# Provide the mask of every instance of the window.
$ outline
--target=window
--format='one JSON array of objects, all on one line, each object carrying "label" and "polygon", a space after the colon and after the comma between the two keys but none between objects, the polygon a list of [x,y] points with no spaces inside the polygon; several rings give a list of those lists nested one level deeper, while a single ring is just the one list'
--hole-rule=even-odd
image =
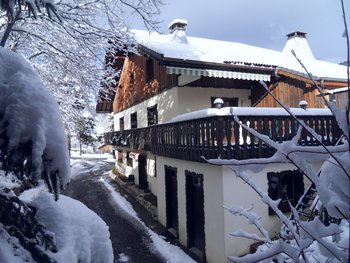
[{"label": "window", "polygon": [[150,58],[148,58],[146,62],[146,82],[149,82],[154,79],[154,73],[153,60]]},{"label": "window", "polygon": [[130,152],[127,152],[126,157],[126,164],[129,166],[133,167],[133,158],[131,156]]},{"label": "window", "polygon": [[136,128],[137,128],[137,112],[135,112],[130,115],[131,119],[131,129]]},{"label": "window", "polygon": [[155,106],[149,107],[147,109],[147,114],[148,122],[148,126],[153,125],[158,123],[158,116],[157,105],[153,105]]},{"label": "window", "polygon": [[[295,206],[302,195],[304,191],[303,174],[296,170],[293,171],[271,172],[267,173],[268,185],[268,196],[274,200],[281,199],[281,201],[278,206],[282,212],[290,212],[291,210],[288,201],[290,201],[291,205]],[[269,215],[275,215],[274,211],[269,207]]]},{"label": "window", "polygon": [[119,120],[119,129],[120,131],[124,130],[124,117],[121,117]]},{"label": "window", "polygon": [[[224,102],[223,107],[237,107],[238,105],[238,98],[235,97],[231,98],[225,97],[221,97],[221,98]],[[211,107],[213,108],[215,107],[214,102],[215,99],[219,97],[211,97]]]}]

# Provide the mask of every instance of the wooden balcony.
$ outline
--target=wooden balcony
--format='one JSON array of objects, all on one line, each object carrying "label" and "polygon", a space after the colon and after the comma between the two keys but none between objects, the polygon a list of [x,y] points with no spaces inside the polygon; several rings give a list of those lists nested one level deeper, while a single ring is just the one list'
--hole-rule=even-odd
[{"label": "wooden balcony", "polygon": [[[105,134],[106,144],[133,149],[149,151],[155,155],[198,162],[203,162],[202,156],[206,158],[236,159],[240,160],[254,158],[266,158],[271,157],[276,150],[244,129],[234,120],[232,115],[215,116],[190,119],[156,125],[150,127],[113,132]],[[240,122],[267,136],[274,141],[279,143],[291,140],[296,134],[299,124],[295,119],[287,114],[280,115],[280,111],[272,112],[272,116],[261,111],[261,108],[255,108],[254,114],[250,114],[252,110],[246,110],[249,112],[245,112],[241,107],[237,114],[233,114],[238,117]],[[298,109],[298,118],[302,120],[317,132],[322,137],[322,142],[326,145],[335,145],[340,138],[342,134],[333,116],[326,110],[318,110],[317,115],[308,113],[301,115],[303,112]],[[308,146],[316,146],[320,143],[304,130],[298,144]]]},{"label": "wooden balcony", "polygon": [[126,130],[113,132],[105,133],[104,137],[105,141],[105,144],[107,144],[119,147],[123,147],[131,149],[138,150],[150,151],[151,149],[151,127],[146,127],[148,128],[143,128]]}]

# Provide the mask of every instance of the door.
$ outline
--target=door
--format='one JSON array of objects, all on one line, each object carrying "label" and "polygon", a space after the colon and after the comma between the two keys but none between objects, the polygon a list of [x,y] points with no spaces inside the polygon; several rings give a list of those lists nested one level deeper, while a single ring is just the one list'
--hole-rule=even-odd
[{"label": "door", "polygon": [[147,177],[147,168],[146,170],[147,164],[147,159],[146,155],[144,155],[140,154],[138,157],[138,165],[139,183],[139,189],[146,190],[148,190],[149,187]]},{"label": "door", "polygon": [[177,169],[173,167],[165,166],[165,173],[166,195],[166,209],[167,227],[172,234],[177,237],[178,233],[178,208],[177,187]]},{"label": "door", "polygon": [[203,174],[198,174],[193,172],[185,171],[186,181],[186,198],[187,222],[188,244],[188,248],[194,248],[198,249],[201,253],[203,259],[205,256],[205,248],[204,213],[204,201],[203,178]]}]

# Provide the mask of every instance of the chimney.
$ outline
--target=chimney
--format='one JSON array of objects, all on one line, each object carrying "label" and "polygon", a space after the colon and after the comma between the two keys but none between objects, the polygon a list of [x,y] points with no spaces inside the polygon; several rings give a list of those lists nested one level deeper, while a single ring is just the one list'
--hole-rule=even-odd
[{"label": "chimney", "polygon": [[286,35],[288,40],[291,39],[295,37],[306,38],[306,34],[308,33],[297,31],[296,32],[292,32],[292,33]]},{"label": "chimney", "polygon": [[187,20],[181,19],[176,19],[170,23],[169,26],[170,31],[171,41],[179,43],[187,44],[188,42],[187,38],[186,33]]},{"label": "chimney", "polygon": [[188,20],[180,19],[176,19],[172,21],[169,25],[170,33],[173,33],[178,30],[186,31],[187,21]]},{"label": "chimney", "polygon": [[287,37],[287,41],[283,50],[282,53],[284,53],[287,55],[291,55],[291,51],[294,50],[294,51],[298,57],[302,60],[304,59],[309,60],[309,59],[313,60],[314,58],[313,54],[307,41],[306,34],[308,34],[300,31],[296,31],[286,35]]}]

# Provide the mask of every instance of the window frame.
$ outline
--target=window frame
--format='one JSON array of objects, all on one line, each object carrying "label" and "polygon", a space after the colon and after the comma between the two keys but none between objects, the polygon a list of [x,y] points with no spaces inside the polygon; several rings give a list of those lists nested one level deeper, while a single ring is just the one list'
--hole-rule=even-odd
[{"label": "window frame", "polygon": [[119,130],[122,131],[126,128],[125,127],[124,117],[120,117],[119,120]]},{"label": "window frame", "polygon": [[147,125],[149,126],[153,125],[158,124],[158,109],[157,104],[154,105],[150,107],[147,107]]},{"label": "window frame", "polygon": [[[273,172],[267,172],[268,188],[268,195],[272,200],[276,200],[281,199],[280,203],[278,204],[278,208],[284,213],[291,212],[291,208],[289,205],[288,200],[292,206],[295,206],[304,192],[304,187],[303,174],[297,170],[289,171]],[[269,205],[268,215],[275,215],[275,213]]]},{"label": "window frame", "polygon": [[138,127],[137,122],[137,112],[134,112],[130,114],[130,128],[132,129],[136,129]]},{"label": "window frame", "polygon": [[147,83],[153,80],[154,78],[154,61],[151,57],[147,58],[146,63],[146,81]]}]

